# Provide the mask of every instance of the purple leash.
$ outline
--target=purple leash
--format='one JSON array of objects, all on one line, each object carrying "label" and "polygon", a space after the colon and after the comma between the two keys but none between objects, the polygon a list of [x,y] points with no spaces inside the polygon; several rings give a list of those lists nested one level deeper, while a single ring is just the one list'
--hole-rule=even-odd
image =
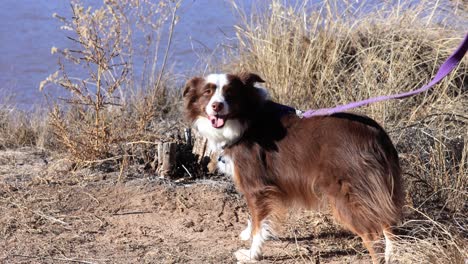
[{"label": "purple leash", "polygon": [[400,99],[412,96],[423,92],[428,90],[437,83],[448,75],[458,64],[462,59],[467,51],[468,47],[468,34],[466,34],[464,39],[461,44],[457,49],[442,65],[435,76],[432,81],[420,88],[415,90],[394,95],[381,96],[375,97],[360,101],[338,106],[331,108],[324,108],[315,110],[311,109],[302,114],[303,118],[307,118],[315,116],[323,116],[345,111],[354,108],[377,102],[393,99]]}]

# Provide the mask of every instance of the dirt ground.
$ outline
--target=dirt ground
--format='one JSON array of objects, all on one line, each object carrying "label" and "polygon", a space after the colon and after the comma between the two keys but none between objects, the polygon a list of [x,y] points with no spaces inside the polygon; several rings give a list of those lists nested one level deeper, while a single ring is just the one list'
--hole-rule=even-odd
[{"label": "dirt ground", "polygon": [[[35,149],[24,149],[15,151],[0,151],[0,263],[236,263],[232,253],[241,248],[246,248],[249,243],[238,240],[238,235],[245,226],[248,217],[245,204],[228,179],[208,179],[182,183],[172,183],[135,170],[128,174],[124,182],[117,184],[118,172],[107,172],[85,169],[69,173],[71,163]],[[277,230],[277,238],[267,241],[264,251],[264,259],[259,263],[370,263],[370,259],[361,244],[360,239],[336,226],[326,213],[295,212]]]}]

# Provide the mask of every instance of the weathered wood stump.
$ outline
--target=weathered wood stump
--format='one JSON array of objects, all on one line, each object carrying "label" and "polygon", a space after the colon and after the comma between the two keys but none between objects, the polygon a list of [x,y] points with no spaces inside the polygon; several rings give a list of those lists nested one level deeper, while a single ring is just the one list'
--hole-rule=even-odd
[{"label": "weathered wood stump", "polygon": [[[197,132],[186,129],[184,132],[187,145],[192,145],[192,140],[193,142],[192,152],[196,158],[196,162],[207,169],[209,173],[214,173],[217,168],[217,161],[219,154],[210,150],[208,146],[208,141]],[[173,173],[176,167],[177,159],[176,161],[177,153],[177,144],[172,142],[162,142],[157,144],[157,150],[154,156],[153,162],[151,162],[151,167],[156,170],[156,173],[163,178],[170,177]]]},{"label": "weathered wood stump", "polygon": [[158,166],[157,171],[160,176],[164,178],[170,176],[174,169],[176,165],[176,143],[170,142],[164,142],[166,143],[162,143],[158,144],[157,155],[158,162]]},{"label": "weathered wood stump", "polygon": [[210,173],[214,173],[217,168],[217,161],[219,154],[219,153],[210,150],[207,139],[205,138],[195,131],[193,131],[193,136],[194,140],[192,153],[197,157],[197,162],[206,167]]}]

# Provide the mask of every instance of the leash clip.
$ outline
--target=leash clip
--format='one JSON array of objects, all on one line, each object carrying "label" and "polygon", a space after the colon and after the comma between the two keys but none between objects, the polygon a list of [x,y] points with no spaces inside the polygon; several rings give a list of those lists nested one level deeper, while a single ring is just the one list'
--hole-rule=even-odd
[{"label": "leash clip", "polygon": [[299,118],[303,119],[301,118],[304,118],[304,112],[300,110],[296,109],[295,112],[296,110],[296,114]]}]

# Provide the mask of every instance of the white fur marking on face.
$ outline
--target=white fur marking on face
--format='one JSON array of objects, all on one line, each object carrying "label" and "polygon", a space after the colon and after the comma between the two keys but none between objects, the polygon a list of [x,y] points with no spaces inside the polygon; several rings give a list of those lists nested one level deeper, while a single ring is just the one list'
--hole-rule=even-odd
[{"label": "white fur marking on face", "polygon": [[214,151],[218,151],[222,150],[222,148],[235,142],[241,137],[245,130],[246,126],[236,119],[227,119],[225,125],[221,128],[213,128],[210,120],[205,117],[199,116],[195,121],[194,125],[199,132],[208,139],[210,149]]},{"label": "white fur marking on face", "polygon": [[[229,107],[223,94],[223,88],[228,82],[227,75],[225,74],[210,74],[204,79],[208,83],[212,83],[216,85],[216,89],[205,109],[206,113],[209,115],[213,115],[217,114],[221,115],[225,115],[229,114]],[[216,102],[222,103],[224,104],[224,108],[218,113],[214,112],[212,108],[212,104]]]},{"label": "white fur marking on face", "polygon": [[[218,128],[214,128],[212,122],[206,117],[200,116],[194,121],[194,126],[204,137],[208,139],[210,149],[214,151],[219,151],[226,146],[234,143],[239,140],[247,128],[247,123],[242,123],[236,119],[227,119],[223,127]],[[223,87],[229,83],[228,79],[226,74],[211,74],[205,77],[205,81],[216,85],[216,89],[205,109],[206,113],[211,116],[216,114],[223,115],[229,115],[230,107],[223,94]],[[269,96],[267,90],[260,86],[254,86],[258,89],[263,100],[267,100]],[[213,102],[218,102],[223,103],[223,109],[219,113],[215,113],[212,108]]]}]

